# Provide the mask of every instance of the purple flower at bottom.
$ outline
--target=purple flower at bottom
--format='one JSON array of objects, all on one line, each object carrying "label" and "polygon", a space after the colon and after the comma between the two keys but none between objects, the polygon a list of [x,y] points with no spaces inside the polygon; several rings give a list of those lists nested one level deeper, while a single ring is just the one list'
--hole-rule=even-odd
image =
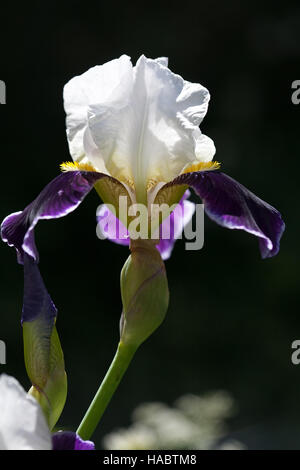
[{"label": "purple flower at bottom", "polygon": [[76,433],[68,431],[60,431],[52,434],[52,440],[53,450],[95,450],[95,444],[91,441],[85,441],[80,438]]}]

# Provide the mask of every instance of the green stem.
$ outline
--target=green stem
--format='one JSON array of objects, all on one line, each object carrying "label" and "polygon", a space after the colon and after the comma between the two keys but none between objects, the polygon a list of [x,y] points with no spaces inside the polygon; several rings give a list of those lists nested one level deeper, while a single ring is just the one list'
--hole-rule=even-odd
[{"label": "green stem", "polygon": [[84,440],[90,439],[98,424],[104,412],[128,367],[136,351],[137,347],[130,345],[126,345],[120,341],[117,351],[109,369],[88,409],[77,430],[77,434]]}]

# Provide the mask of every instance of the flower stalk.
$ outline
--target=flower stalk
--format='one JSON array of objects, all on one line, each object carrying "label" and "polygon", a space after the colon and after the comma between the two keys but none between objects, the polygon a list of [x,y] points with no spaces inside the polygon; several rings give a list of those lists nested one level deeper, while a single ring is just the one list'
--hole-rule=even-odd
[{"label": "flower stalk", "polygon": [[77,434],[84,440],[90,439],[130,363],[138,347],[156,330],[163,320],[167,310],[169,298],[168,284],[163,261],[153,241],[145,240],[130,241],[131,254],[125,263],[121,273],[121,291],[123,306],[123,310],[120,323],[120,340],[116,354],[106,375],[77,430]]},{"label": "flower stalk", "polygon": [[121,342],[118,345],[117,351],[109,369],[106,374],[97,392],[77,430],[77,434],[84,440],[90,439],[110,401],[129,365],[135,353],[137,348],[131,345],[127,345]]}]

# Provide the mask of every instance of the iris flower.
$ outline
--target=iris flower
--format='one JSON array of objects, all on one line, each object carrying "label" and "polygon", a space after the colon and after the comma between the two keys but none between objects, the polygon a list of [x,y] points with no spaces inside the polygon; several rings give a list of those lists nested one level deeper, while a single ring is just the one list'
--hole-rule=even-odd
[{"label": "iris flower", "polygon": [[[199,127],[207,111],[210,96],[208,90],[200,84],[190,82],[169,70],[167,58],[149,59],[142,55],[134,67],[128,56],[124,55],[120,58],[92,68],[69,81],[64,87],[64,103],[67,116],[66,122],[68,143],[73,161],[61,164],[62,173],[52,180],[23,211],[12,213],[2,222],[1,235],[3,240],[16,249],[18,262],[24,265],[25,283],[22,325],[42,324],[42,348],[49,348],[50,337],[53,333],[57,311],[46,289],[38,269],[39,255],[35,242],[34,231],[39,220],[59,218],[65,216],[77,208],[91,189],[95,188],[104,204],[115,209],[113,215],[120,220],[126,233],[128,221],[122,218],[119,206],[120,196],[124,197],[130,206],[137,203],[147,207],[150,220],[152,215],[151,208],[153,204],[186,205],[187,189],[191,187],[204,203],[206,213],[212,220],[226,228],[243,230],[258,237],[260,253],[264,259],[278,254],[281,235],[284,230],[284,223],[279,212],[229,176],[219,170],[220,164],[213,160],[215,149],[213,141],[201,132]],[[193,213],[191,206],[185,218],[181,211],[171,213],[174,228],[169,239],[158,241],[157,246],[163,257],[167,258],[178,235],[177,226],[183,216],[182,227]],[[118,237],[108,234],[113,241],[127,244]],[[34,375],[36,368],[29,366],[30,371]],[[165,307],[167,302],[167,293],[164,297]],[[65,371],[61,360],[61,371]],[[135,275],[134,268],[130,275]]]},{"label": "iris flower", "polygon": [[214,142],[200,131],[199,126],[207,111],[210,96],[208,90],[199,84],[188,82],[168,69],[167,58],[151,59],[141,56],[134,67],[128,56],[124,55],[119,58],[93,68],[69,81],[64,87],[64,102],[67,115],[67,134],[72,161],[61,165],[63,172],[48,184],[34,201],[21,212],[13,213],[3,221],[1,229],[2,239],[17,250],[19,264],[26,259],[38,264],[39,257],[34,238],[34,229],[39,220],[63,217],[76,209],[94,186],[103,202],[115,206],[117,216],[119,195],[125,196],[130,203],[143,203],[149,207],[152,203],[166,203],[170,205],[180,202],[187,188],[191,187],[204,203],[207,215],[217,223],[227,228],[244,230],[258,237],[261,254],[264,259],[278,254],[280,240],[284,226],[280,213],[229,176],[219,171],[219,163],[213,161],[215,150]]}]

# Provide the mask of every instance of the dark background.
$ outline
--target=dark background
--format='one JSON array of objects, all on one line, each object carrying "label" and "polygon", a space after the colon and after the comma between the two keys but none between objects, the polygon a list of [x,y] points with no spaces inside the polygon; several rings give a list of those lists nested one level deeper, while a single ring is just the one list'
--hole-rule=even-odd
[{"label": "dark background", "polygon": [[[280,210],[287,224],[279,256],[261,261],[256,238],[243,232],[226,230],[206,219],[204,248],[201,252],[184,251],[184,241],[177,242],[172,259],[166,262],[171,297],[168,315],[162,326],[140,349],[94,436],[98,449],[103,435],[117,427],[129,424],[131,411],[141,402],[161,400],[170,404],[179,396],[188,392],[200,394],[210,390],[225,389],[232,394],[238,405],[238,414],[230,423],[231,435],[240,439],[250,448],[300,449],[300,368],[291,363],[291,341],[300,339],[299,298],[299,224],[298,195],[300,138],[299,133],[300,106],[291,103],[291,83],[300,77],[300,8],[296,2],[240,1],[201,1],[178,4],[164,2],[144,8],[143,2],[113,2],[53,1],[14,3],[10,10],[1,4],[1,43],[0,78],[7,84],[7,104],[0,107],[1,191],[0,218],[25,207],[59,171],[59,163],[70,159],[66,140],[62,94],[63,85],[74,76],[125,53],[135,62],[142,52],[149,57],[168,56],[170,68],[188,80],[199,82],[208,88],[212,96],[208,114],[202,125],[203,132],[214,139],[222,169]],[[40,223],[36,233],[41,260],[40,267],[47,286],[59,310],[57,326],[64,350],[69,383],[69,396],[59,424],[75,430],[112,359],[118,340],[118,325],[121,308],[119,289],[119,273],[128,255],[127,249],[95,238],[95,210],[100,201],[93,191],[76,212],[63,219]],[[7,343],[7,365],[0,370],[13,375],[28,389],[29,384],[24,367],[20,323],[23,283],[22,268],[16,262],[14,250],[2,244],[0,248],[0,338]]]}]

